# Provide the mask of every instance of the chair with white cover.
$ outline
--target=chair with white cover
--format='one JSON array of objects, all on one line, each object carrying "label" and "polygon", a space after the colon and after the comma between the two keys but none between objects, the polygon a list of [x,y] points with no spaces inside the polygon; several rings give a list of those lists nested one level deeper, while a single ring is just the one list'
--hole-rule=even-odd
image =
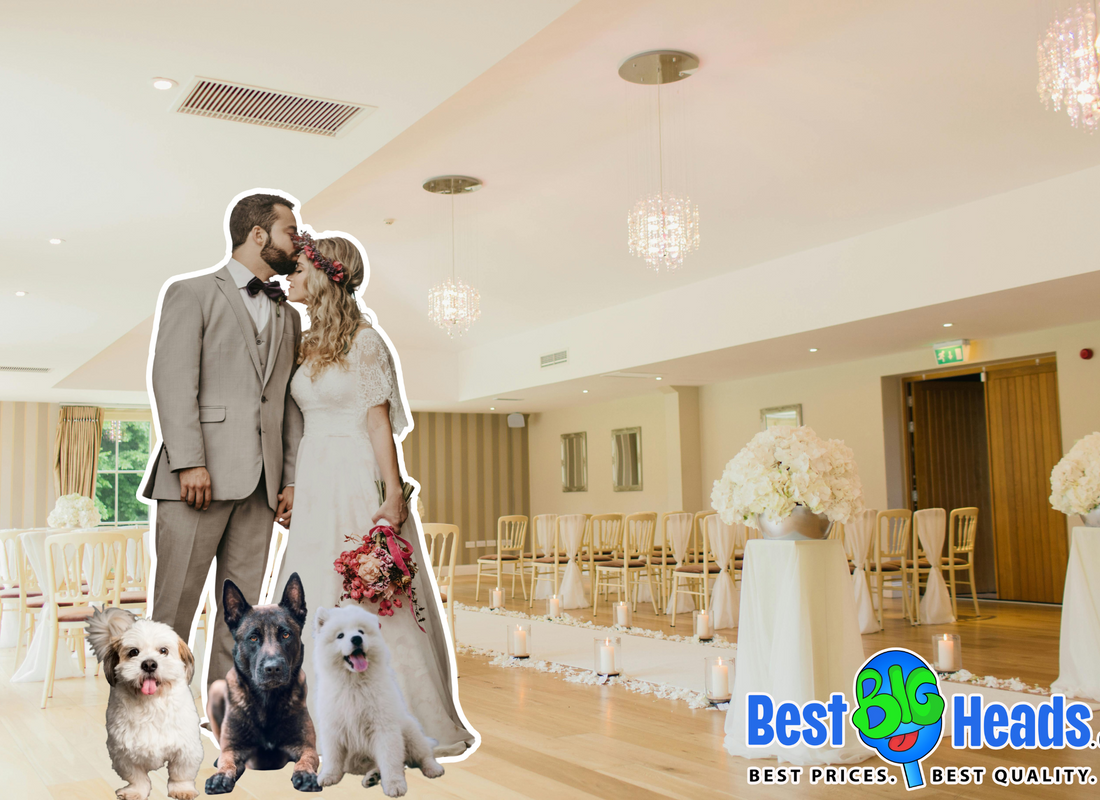
[{"label": "chair with white cover", "polygon": [[653,581],[654,571],[649,563],[657,521],[656,511],[626,515],[623,525],[620,550],[613,559],[594,563],[595,582],[592,587],[593,605],[593,614],[597,614],[599,589],[615,589],[620,600],[626,599],[635,610],[637,602],[638,579],[644,574],[648,581],[654,613],[657,613],[657,589]]},{"label": "chair with white cover", "polygon": [[689,512],[668,515],[665,520],[665,529],[664,533],[666,544],[670,549],[674,566],[665,569],[667,581],[664,591],[665,602],[664,613],[669,615],[675,612],[689,612],[695,608],[691,596],[685,593],[674,598],[675,572],[679,567],[690,562],[691,539],[694,528],[694,515]]},{"label": "chair with white cover", "polygon": [[736,627],[738,623],[739,607],[739,592],[735,584],[732,573],[735,567],[735,553],[739,544],[743,549],[745,541],[743,537],[745,530],[744,524],[726,525],[717,513],[713,513],[703,518],[704,536],[714,553],[715,563],[720,568],[710,592],[710,604],[712,624],[715,629]]},{"label": "chair with white cover", "polygon": [[[25,558],[19,538],[23,531],[18,529],[0,531],[0,623],[5,615],[11,614],[15,617],[8,624],[14,623],[16,632],[13,638],[17,652],[16,660],[17,667],[24,638],[29,639],[33,633],[33,624],[29,631],[24,629],[28,619],[33,622],[32,606],[27,601],[34,603],[34,612],[40,609],[42,601],[38,583],[33,571],[24,562]],[[30,586],[24,586],[26,579],[21,580],[21,573],[29,574]]]},{"label": "chair with white cover", "polygon": [[[942,507],[917,510],[913,517],[913,559],[907,560],[912,597],[913,624],[943,624],[955,622],[950,593],[942,574],[943,560],[942,554],[946,530],[947,512]],[[923,597],[919,591],[922,583],[926,586]]]},{"label": "chair with white cover", "polygon": [[948,552],[944,568],[948,570],[950,581],[950,591],[954,616],[958,618],[956,572],[965,570],[968,574],[968,579],[964,581],[969,587],[976,617],[980,615],[976,587],[974,580],[974,550],[976,538],[979,509],[975,507],[953,509],[950,515],[947,533],[948,539]]},{"label": "chair with white cover", "polygon": [[593,515],[589,517],[583,568],[588,572],[593,592],[595,595],[597,578],[595,564],[609,561],[615,558],[619,552],[622,541],[624,518],[622,513]]},{"label": "chair with white cover", "polygon": [[446,609],[449,624],[454,638],[454,582],[457,554],[461,541],[460,529],[458,525],[439,523],[422,523],[422,528],[428,549],[428,556],[439,590],[441,599]]},{"label": "chair with white cover", "polygon": [[[704,524],[705,517],[697,517],[700,523],[697,527],[701,530],[702,546],[697,556],[697,560],[679,559],[672,573],[673,584],[670,602],[671,613],[670,626],[675,627],[679,601],[682,595],[690,598],[695,597],[700,599],[699,604],[704,612],[709,610],[709,585],[711,577],[716,577],[721,571],[709,537],[708,526]],[[707,516],[715,514],[711,512]]]},{"label": "chair with white cover", "polygon": [[148,528],[120,528],[127,540],[123,561],[124,574],[120,594],[120,605],[140,616],[144,615],[148,604],[148,577],[150,569],[150,554],[146,547],[146,538],[149,533]]},{"label": "chair with white cover", "polygon": [[877,510],[868,509],[853,517],[844,528],[845,544],[849,560],[852,566],[853,586],[861,634],[869,634],[881,630],[881,625],[876,614],[868,580],[868,570],[872,547],[872,539],[876,530]]},{"label": "chair with white cover", "polygon": [[667,599],[670,595],[671,577],[671,571],[675,564],[669,537],[668,522],[670,518],[690,513],[676,510],[675,512],[665,512],[660,515],[658,526],[658,533],[651,551],[650,562],[658,578],[657,582],[659,593],[657,600],[659,608],[659,613],[663,613]]},{"label": "chair with white cover", "polygon": [[896,584],[900,587],[903,602],[903,616],[909,618],[909,592],[906,580],[905,561],[909,553],[912,512],[907,509],[893,509],[879,512],[876,517],[875,530],[872,536],[872,560],[869,566],[869,574],[877,594],[877,615],[880,629],[883,623],[883,592],[885,583],[889,581]]},{"label": "chair with white cover", "polygon": [[512,597],[515,598],[515,577],[519,575],[523,598],[527,599],[526,585],[524,571],[525,562],[524,551],[528,522],[528,517],[524,515],[508,515],[498,517],[496,549],[494,554],[479,557],[477,561],[477,580],[475,592],[475,601],[479,599],[482,573],[496,577],[496,587],[501,589],[505,566],[511,566],[512,584]]},{"label": "chair with white cover", "polygon": [[[18,608],[18,625],[15,664],[20,665],[24,646],[28,647],[33,640],[36,627],[36,621],[42,614],[45,600],[38,576],[20,539],[16,538],[15,544],[18,553],[17,570],[19,603]],[[15,531],[16,536],[29,532],[42,531],[47,529],[31,529],[27,531]]]},{"label": "chair with white cover", "polygon": [[126,534],[117,529],[56,533],[45,539],[46,572],[44,625],[48,626],[50,637],[48,648],[46,677],[40,706],[45,709],[48,699],[52,696],[59,638],[62,631],[73,638],[81,669],[85,668],[85,645],[84,630],[95,609],[92,604],[118,607],[125,573]]},{"label": "chair with white cover", "polygon": [[704,546],[702,525],[705,518],[715,513],[713,509],[702,510],[695,512],[693,516],[692,538],[688,558],[689,561],[697,562],[702,560]]},{"label": "chair with white cover", "polygon": [[564,546],[557,515],[540,515],[552,519],[553,523],[548,539],[544,540],[545,544],[542,548],[542,552],[531,560],[532,574],[532,590],[529,602],[529,608],[533,607],[535,600],[559,595],[562,573],[571,559]]},{"label": "chair with white cover", "polygon": [[587,514],[558,515],[556,524],[558,544],[566,560],[563,574],[557,592],[563,610],[582,608],[588,605],[584,589],[584,581],[582,572],[583,550],[587,534],[589,518]]},{"label": "chair with white cover", "polygon": [[545,577],[540,582],[535,579],[538,572],[536,565],[536,560],[551,555],[556,552],[554,542],[554,538],[556,534],[556,514],[541,514],[531,517],[531,549],[525,555],[525,561],[532,577],[531,582],[533,589],[530,599],[532,603],[536,599],[544,599],[551,595],[550,579]]}]

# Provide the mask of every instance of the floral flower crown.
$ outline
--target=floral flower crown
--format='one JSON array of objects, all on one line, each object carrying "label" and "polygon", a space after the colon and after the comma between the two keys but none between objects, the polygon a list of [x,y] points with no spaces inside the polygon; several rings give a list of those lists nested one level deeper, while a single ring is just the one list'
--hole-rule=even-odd
[{"label": "floral flower crown", "polygon": [[344,284],[349,291],[353,291],[347,283],[349,276],[341,262],[328,259],[317,250],[315,240],[307,232],[302,232],[292,237],[295,244],[307,257],[317,269],[324,271],[331,281],[337,284]]}]

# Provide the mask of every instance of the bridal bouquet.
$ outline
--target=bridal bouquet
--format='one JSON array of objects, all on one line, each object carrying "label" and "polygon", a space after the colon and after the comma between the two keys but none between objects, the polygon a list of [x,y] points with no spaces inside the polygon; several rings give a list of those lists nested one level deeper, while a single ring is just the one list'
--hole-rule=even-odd
[{"label": "bridal bouquet", "polygon": [[71,493],[58,498],[54,508],[47,517],[47,524],[49,528],[95,528],[100,524],[101,518],[93,500],[75,493]]},{"label": "bridal bouquet", "polygon": [[1050,501],[1053,508],[1066,514],[1087,514],[1100,504],[1100,432],[1094,432],[1078,441],[1053,469],[1051,475],[1051,492]]},{"label": "bridal bouquet", "polygon": [[[340,553],[334,563],[334,570],[343,577],[343,593],[340,599],[371,600],[378,603],[377,613],[381,616],[392,616],[395,608],[403,607],[402,596],[407,597],[410,609],[419,623],[424,619],[419,609],[412,581],[418,570],[411,544],[397,533],[396,529],[389,525],[378,525],[365,537],[350,535],[345,537],[347,541],[357,545],[352,549]],[[407,504],[413,487],[403,483],[402,490]],[[376,482],[382,503],[385,498],[385,486],[380,482]]]},{"label": "bridal bouquet", "polygon": [[790,515],[797,506],[802,505],[815,514],[824,514],[834,522],[846,523],[864,507],[861,485],[852,451],[840,440],[822,440],[811,428],[804,426],[796,428],[777,426],[757,434],[727,465],[720,480],[715,481],[711,497],[712,505],[726,524],[742,521],[756,528],[755,517],[760,514],[776,522]]}]

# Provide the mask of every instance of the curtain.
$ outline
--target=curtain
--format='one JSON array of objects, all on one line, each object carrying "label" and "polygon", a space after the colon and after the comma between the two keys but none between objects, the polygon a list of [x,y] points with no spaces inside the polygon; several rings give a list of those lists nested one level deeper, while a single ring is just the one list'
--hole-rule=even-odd
[{"label": "curtain", "polygon": [[94,499],[97,460],[104,415],[102,408],[69,406],[61,408],[56,439],[57,459],[54,470],[55,483],[58,497],[74,493]]}]

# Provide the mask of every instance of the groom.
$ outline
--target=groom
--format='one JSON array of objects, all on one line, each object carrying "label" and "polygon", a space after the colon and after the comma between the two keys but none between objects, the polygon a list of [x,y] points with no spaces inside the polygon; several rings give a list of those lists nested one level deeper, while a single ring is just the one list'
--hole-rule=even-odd
[{"label": "groom", "polygon": [[[302,431],[302,415],[289,393],[301,331],[299,314],[288,304],[273,275],[293,272],[298,251],[291,237],[298,231],[292,201],[273,194],[255,194],[239,199],[229,215],[232,260],[214,272],[171,282],[163,293],[150,378],[163,441],[145,479],[144,496],[156,500],[156,572],[152,619],[169,624],[186,640],[197,611],[212,559],[217,556],[216,597],[226,578],[232,579],[251,603],[258,603],[275,518],[288,525],[292,509],[295,458]],[[232,640],[219,607],[212,634],[208,623],[208,682],[225,677],[232,665]]]}]

